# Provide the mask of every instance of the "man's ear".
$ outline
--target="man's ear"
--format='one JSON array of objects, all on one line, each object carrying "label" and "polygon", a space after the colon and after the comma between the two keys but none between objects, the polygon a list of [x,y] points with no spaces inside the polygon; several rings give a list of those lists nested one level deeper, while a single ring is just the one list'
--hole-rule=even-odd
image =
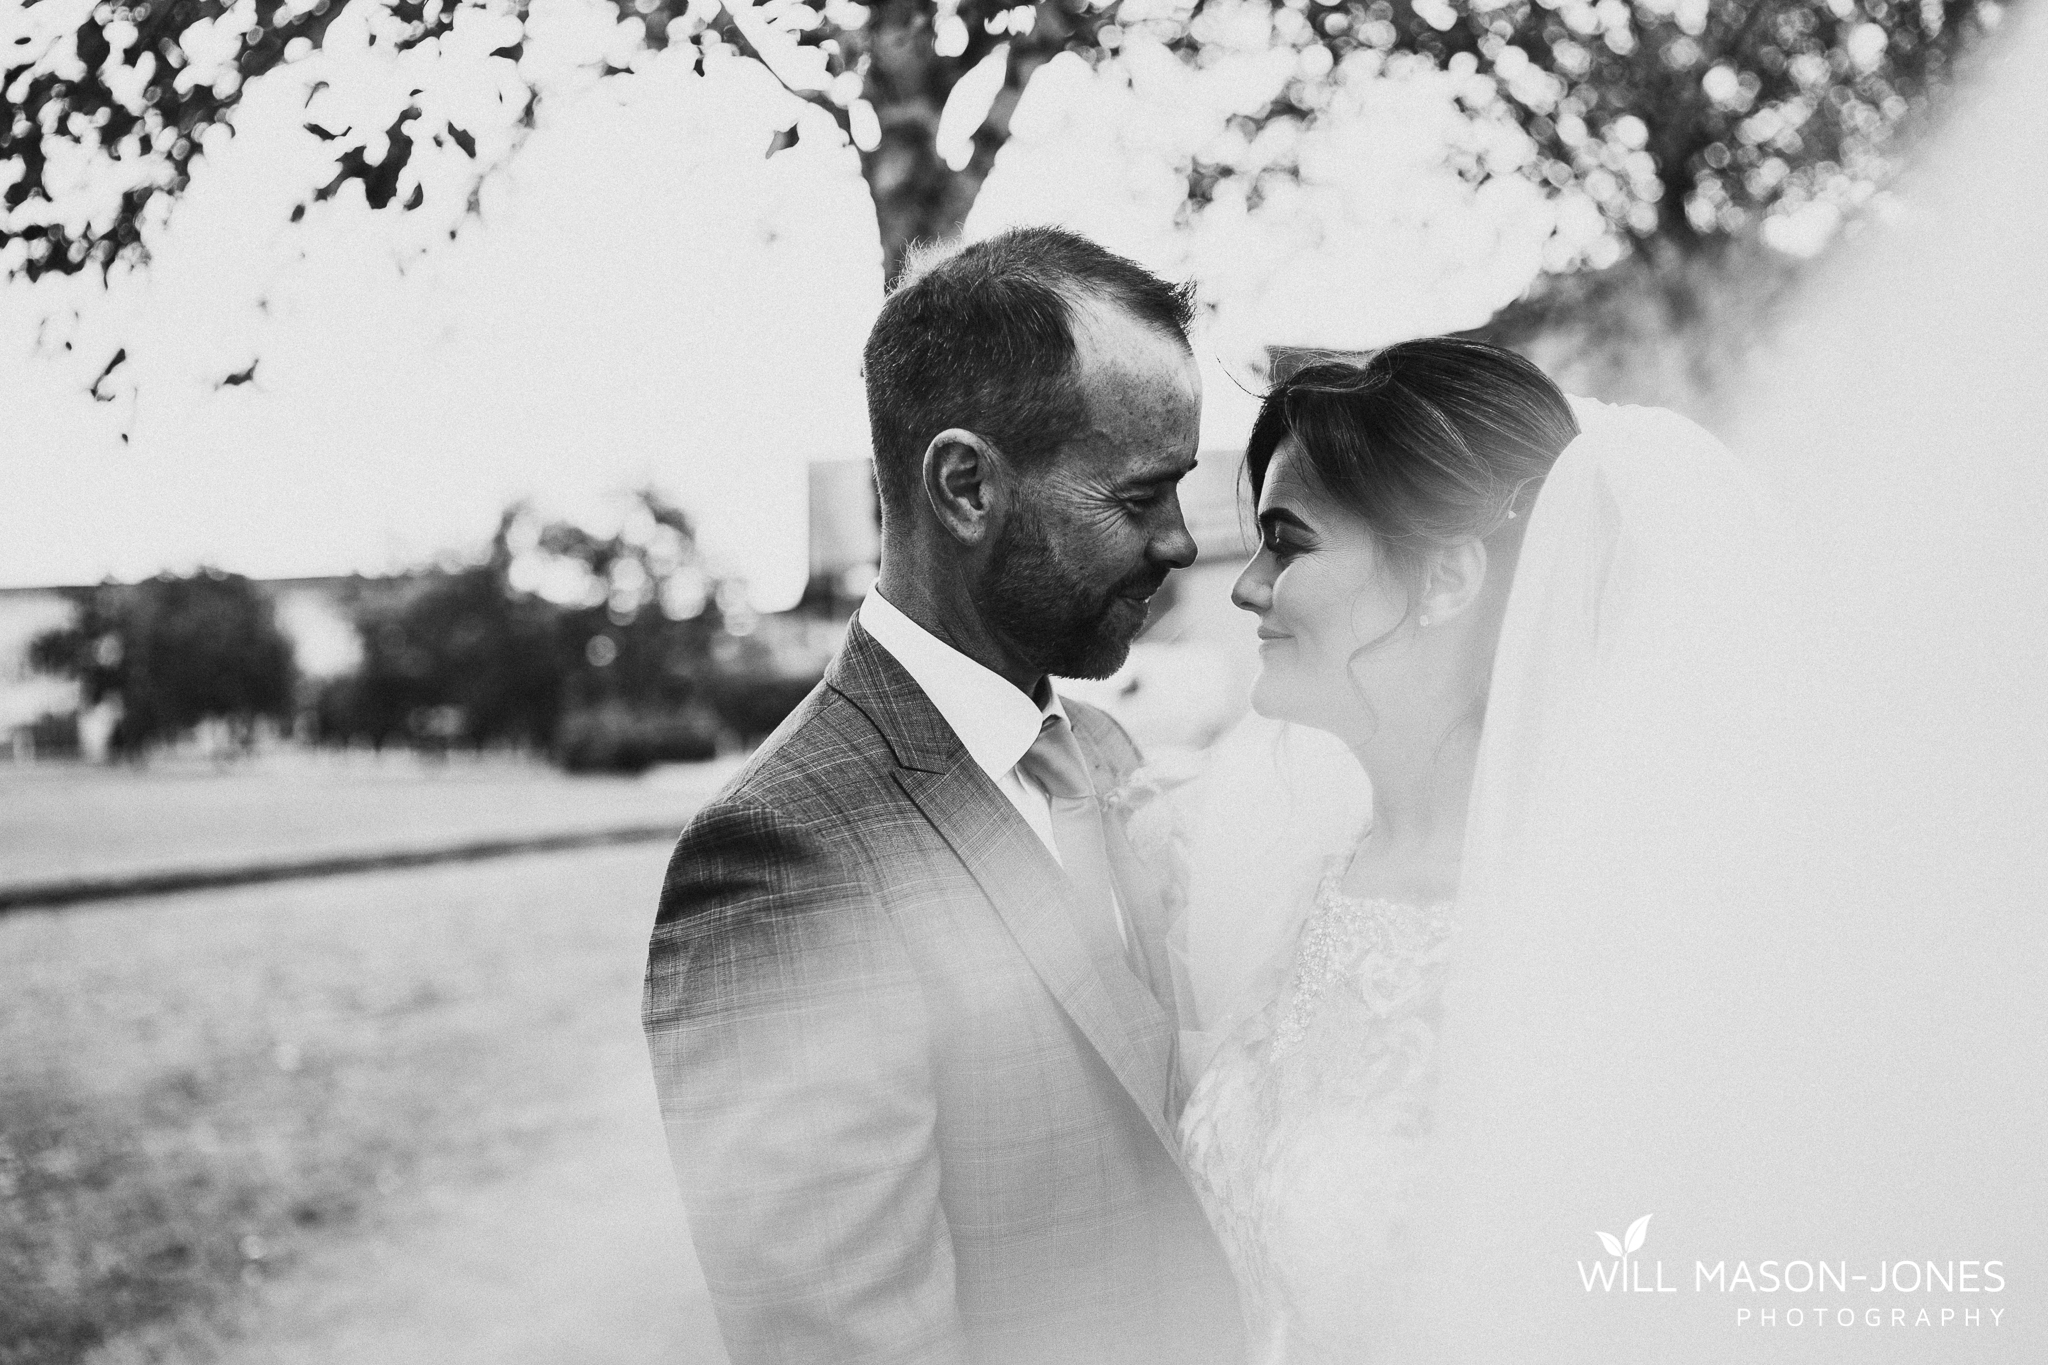
[{"label": "man's ear", "polygon": [[949,428],[935,435],[924,453],[922,468],[923,489],[938,521],[957,540],[970,547],[990,540],[999,529],[1009,471],[998,449],[979,434],[960,428]]},{"label": "man's ear", "polygon": [[1487,577],[1488,555],[1484,543],[1474,538],[1438,553],[1432,562],[1424,592],[1415,609],[1418,617],[1432,626],[1446,622],[1463,613],[1479,598]]}]

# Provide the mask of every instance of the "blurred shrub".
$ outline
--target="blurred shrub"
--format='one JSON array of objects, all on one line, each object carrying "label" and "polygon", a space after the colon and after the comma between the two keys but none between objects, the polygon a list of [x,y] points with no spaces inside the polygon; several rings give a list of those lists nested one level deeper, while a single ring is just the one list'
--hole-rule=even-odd
[{"label": "blurred shrub", "polygon": [[309,700],[312,733],[325,742],[397,743],[427,750],[511,743],[549,754],[571,772],[635,772],[655,763],[709,759],[722,732],[753,740],[771,731],[817,680],[815,664],[794,665],[752,633],[757,623],[739,595],[705,568],[688,516],[651,492],[641,492],[616,532],[604,535],[563,521],[543,522],[522,504],[508,508],[481,562],[418,573],[399,590],[362,600],[355,609],[364,654],[356,674],[323,683]]},{"label": "blurred shrub", "polygon": [[554,748],[555,761],[571,773],[640,773],[658,763],[704,761],[717,755],[719,727],[717,718],[702,708],[688,708],[678,712],[662,714],[635,711],[622,705],[613,704],[568,712],[561,722]]},{"label": "blurred shrub", "polygon": [[188,576],[164,575],[133,585],[108,583],[73,592],[74,620],[32,640],[29,663],[38,671],[79,680],[85,703],[117,702],[121,716],[111,740],[116,751],[132,754],[188,732],[204,720],[221,718],[244,746],[253,743],[259,717],[289,718],[296,674],[291,643],[278,627],[270,599],[246,577],[206,567]]},{"label": "blurred shrub", "polygon": [[78,716],[74,713],[45,713],[21,729],[26,735],[32,753],[38,758],[66,758],[79,756],[81,749]]},{"label": "blurred shrub", "polygon": [[[491,561],[453,571],[418,576],[404,593],[360,607],[357,625],[364,652],[356,674],[327,683],[314,700],[316,726],[323,739],[365,739],[378,748],[392,742],[442,747],[454,742],[522,744],[544,749],[552,739],[562,705],[566,659],[558,614],[549,603],[508,591],[499,564]],[[445,720],[456,717],[452,734]]]},{"label": "blurred shrub", "polygon": [[770,734],[801,702],[817,683],[816,677],[740,677],[715,678],[710,687],[712,702],[720,719],[747,743],[756,742]]},{"label": "blurred shrub", "polygon": [[313,681],[306,704],[306,734],[317,743],[344,743],[358,739],[378,743],[380,739],[363,720],[361,682],[357,674]]}]

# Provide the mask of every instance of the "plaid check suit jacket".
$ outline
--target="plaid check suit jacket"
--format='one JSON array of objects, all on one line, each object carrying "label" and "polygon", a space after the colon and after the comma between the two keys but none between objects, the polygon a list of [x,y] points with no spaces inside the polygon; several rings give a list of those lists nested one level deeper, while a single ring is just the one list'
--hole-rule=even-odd
[{"label": "plaid check suit jacket", "polygon": [[[1172,1017],[1123,960],[1090,951],[1059,866],[901,666],[856,623],[823,682],[680,837],[665,880],[646,973],[644,1016],[671,1154],[722,1331],[734,1365],[774,1362],[1173,1362],[1237,1361],[1242,1334],[1230,1272],[1179,1166]],[[1136,749],[1106,714],[1068,702],[1069,717],[1105,792],[1136,766]],[[1120,895],[1138,934],[1160,932],[1160,897],[1111,819],[1108,841]]]}]

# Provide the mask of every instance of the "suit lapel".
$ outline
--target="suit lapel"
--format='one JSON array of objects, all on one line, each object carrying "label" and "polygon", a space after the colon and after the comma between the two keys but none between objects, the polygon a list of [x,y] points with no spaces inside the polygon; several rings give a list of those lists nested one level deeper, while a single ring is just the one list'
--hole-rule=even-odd
[{"label": "suit lapel", "polygon": [[1169,1150],[1178,1147],[1168,1122],[1172,1030],[1164,1011],[1121,960],[1107,960],[1092,952],[1079,932],[1064,876],[1044,846],[974,761],[963,754],[959,763],[942,775],[900,769],[896,778],[966,864],[1043,983],[1132,1096]]},{"label": "suit lapel", "polygon": [[[905,670],[856,623],[826,680],[873,719],[898,760],[897,781],[968,868],[1045,986],[1134,1100],[1165,1147],[1177,1156],[1179,1144],[1170,1124],[1173,1028],[1169,1015],[1122,960],[1091,952],[1079,930],[1064,874],[1042,842],[975,762]],[[1128,846],[1110,819],[1112,858],[1122,891]]]}]

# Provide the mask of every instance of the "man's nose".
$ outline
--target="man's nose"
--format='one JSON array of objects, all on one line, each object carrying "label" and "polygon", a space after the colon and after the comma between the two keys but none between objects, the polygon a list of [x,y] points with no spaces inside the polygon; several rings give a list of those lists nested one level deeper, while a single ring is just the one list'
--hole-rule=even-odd
[{"label": "man's nose", "polygon": [[1167,565],[1170,570],[1190,567],[1198,558],[1198,546],[1187,528],[1176,493],[1166,510],[1165,523],[1159,534],[1155,536],[1149,548],[1152,558]]}]

